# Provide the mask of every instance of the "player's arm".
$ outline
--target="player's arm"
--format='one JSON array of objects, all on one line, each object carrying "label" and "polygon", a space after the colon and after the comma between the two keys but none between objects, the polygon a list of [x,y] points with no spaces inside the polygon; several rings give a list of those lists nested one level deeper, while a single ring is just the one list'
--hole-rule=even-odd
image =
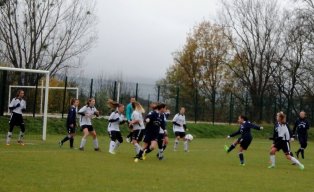
[{"label": "player's arm", "polygon": [[306,129],[308,130],[310,127],[310,125],[308,121],[306,121]]},{"label": "player's arm", "polygon": [[20,103],[16,103],[16,99],[14,99],[16,98],[12,99],[11,103],[9,105],[9,109],[12,110],[13,110],[20,106]]},{"label": "player's arm", "polygon": [[87,107],[85,106],[81,108],[78,112],[79,115],[83,116],[87,115],[85,114]]},{"label": "player's arm", "polygon": [[98,117],[100,116],[100,112],[95,108],[94,109],[94,114],[97,118]]},{"label": "player's arm", "polygon": [[115,114],[119,114],[115,112],[112,112],[108,120],[110,123],[116,122],[120,121],[120,117]]},{"label": "player's arm", "polygon": [[237,131],[227,136],[228,138],[236,136],[240,134],[241,134],[240,129],[237,130]]},{"label": "player's arm", "polygon": [[263,127],[261,126],[256,125],[252,123],[250,123],[250,127],[257,130],[263,130]]}]

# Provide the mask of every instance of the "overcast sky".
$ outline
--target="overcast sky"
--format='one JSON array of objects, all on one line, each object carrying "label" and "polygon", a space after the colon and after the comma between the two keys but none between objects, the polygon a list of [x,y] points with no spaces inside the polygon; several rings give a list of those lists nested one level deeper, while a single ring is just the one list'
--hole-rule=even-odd
[{"label": "overcast sky", "polygon": [[172,63],[172,53],[180,49],[184,45],[187,34],[194,25],[204,20],[214,20],[220,0],[97,0],[97,8],[98,24],[97,29],[99,37],[94,47],[88,53],[84,60],[85,70],[85,75],[92,75],[102,71],[109,76],[113,76],[118,74],[122,75],[125,80],[130,80],[136,82],[148,81],[152,82],[165,76],[166,71]]}]

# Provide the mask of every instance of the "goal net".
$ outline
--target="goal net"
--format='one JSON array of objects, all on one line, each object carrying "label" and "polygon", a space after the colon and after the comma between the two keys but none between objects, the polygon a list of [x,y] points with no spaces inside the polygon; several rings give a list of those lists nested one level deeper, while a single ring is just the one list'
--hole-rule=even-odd
[{"label": "goal net", "polygon": [[[9,128],[10,112],[8,106],[12,99],[15,97],[18,90],[23,90],[25,94],[24,99],[26,102],[26,109],[23,114],[26,129],[25,134],[25,141],[30,140],[36,140],[40,137],[44,142],[46,140],[47,128],[48,109],[49,85],[50,80],[49,75],[49,71],[38,70],[24,69],[5,67],[0,67],[0,119],[1,133],[6,137]],[[17,139],[20,129],[19,127],[15,127],[13,133],[12,142]]]}]

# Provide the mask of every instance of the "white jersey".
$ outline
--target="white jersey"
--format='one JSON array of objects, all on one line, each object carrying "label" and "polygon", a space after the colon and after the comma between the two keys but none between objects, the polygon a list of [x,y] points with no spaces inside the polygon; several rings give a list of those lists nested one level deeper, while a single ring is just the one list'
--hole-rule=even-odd
[{"label": "white jersey", "polygon": [[15,108],[11,111],[18,114],[22,114],[22,111],[26,109],[26,101],[22,99],[15,98],[14,97],[9,105],[9,109],[10,108],[14,107]]},{"label": "white jersey", "polygon": [[145,129],[143,115],[142,117],[142,113],[138,112],[139,111],[134,110],[131,117],[132,121],[135,120],[139,121],[139,122],[133,125],[133,130],[141,130]]},{"label": "white jersey", "polygon": [[280,137],[283,139],[281,140],[289,141],[290,139],[290,135],[289,130],[286,124],[278,124],[278,126],[276,128],[278,133],[278,137]]},{"label": "white jersey", "polygon": [[81,115],[80,120],[80,126],[87,125],[92,125],[91,119],[92,119],[94,115],[97,110],[95,107],[93,107],[85,106],[81,108],[78,112],[79,114],[83,114],[85,115]]},{"label": "white jersey", "polygon": [[184,125],[186,124],[185,115],[177,114],[176,114],[173,119],[173,123],[174,123],[178,124],[180,125],[176,125],[174,124],[173,127],[173,131],[176,132],[185,132],[185,130],[183,126]]},{"label": "white jersey", "polygon": [[120,123],[124,121],[124,116],[116,111],[114,113],[113,111],[109,117],[108,132],[113,131],[120,131],[120,127],[119,129]]}]

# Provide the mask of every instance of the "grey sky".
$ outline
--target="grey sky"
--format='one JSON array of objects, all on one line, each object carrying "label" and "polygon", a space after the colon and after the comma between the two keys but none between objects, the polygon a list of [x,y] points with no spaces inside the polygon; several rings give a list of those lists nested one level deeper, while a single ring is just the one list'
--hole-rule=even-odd
[{"label": "grey sky", "polygon": [[[186,35],[194,25],[200,22],[204,19],[214,20],[217,8],[219,4],[219,0],[98,0],[97,3],[98,27],[97,27],[99,38],[94,48],[90,50],[84,60],[85,70],[85,75],[90,75],[103,71],[105,75],[112,76],[120,74],[126,80],[133,79],[130,81],[156,80],[164,77],[166,70],[172,63],[172,53],[182,47],[185,42]],[[138,79],[133,78],[138,76]]]}]

